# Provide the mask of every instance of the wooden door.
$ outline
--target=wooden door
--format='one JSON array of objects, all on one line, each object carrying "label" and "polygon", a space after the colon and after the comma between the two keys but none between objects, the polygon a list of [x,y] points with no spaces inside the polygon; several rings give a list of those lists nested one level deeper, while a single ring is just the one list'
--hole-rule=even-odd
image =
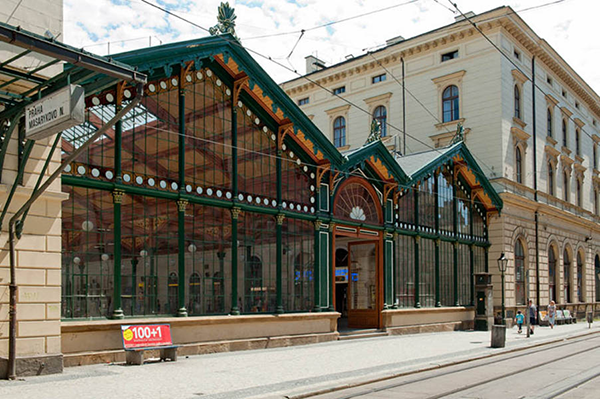
[{"label": "wooden door", "polygon": [[353,328],[379,328],[379,293],[380,289],[379,278],[379,269],[378,265],[380,261],[378,241],[363,241],[359,242],[353,242],[348,244],[349,261],[348,270],[348,327]]}]

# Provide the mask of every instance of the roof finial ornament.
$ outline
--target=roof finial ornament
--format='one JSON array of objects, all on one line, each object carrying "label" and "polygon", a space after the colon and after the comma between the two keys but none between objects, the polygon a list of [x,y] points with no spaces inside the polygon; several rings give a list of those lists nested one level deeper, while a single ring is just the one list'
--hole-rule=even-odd
[{"label": "roof finial ornament", "polygon": [[371,126],[370,133],[365,144],[368,144],[381,139],[381,125],[378,119],[374,118],[372,120]]},{"label": "roof finial ornament", "polygon": [[464,140],[464,129],[462,124],[460,123],[458,123],[456,132],[450,144],[451,145],[453,145],[457,143],[465,141]]},{"label": "roof finial ornament", "polygon": [[239,41],[239,39],[235,32],[235,20],[237,17],[235,14],[234,8],[230,7],[228,2],[222,2],[218,8],[218,14],[217,19],[218,23],[213,27],[209,28],[210,35],[215,35],[224,34],[228,33],[232,35]]}]

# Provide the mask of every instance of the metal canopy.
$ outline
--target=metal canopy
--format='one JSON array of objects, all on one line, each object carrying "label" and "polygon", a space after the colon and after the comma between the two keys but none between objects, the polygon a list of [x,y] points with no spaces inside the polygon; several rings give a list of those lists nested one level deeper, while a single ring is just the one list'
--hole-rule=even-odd
[{"label": "metal canopy", "polygon": [[[0,62],[0,103],[4,109],[0,108],[0,120],[8,118],[18,112],[28,103],[51,93],[69,83],[78,84],[85,83],[95,91],[121,80],[129,82],[133,85],[147,82],[146,75],[138,72],[135,68],[108,58],[95,55],[90,53],[21,29],[17,27],[0,22],[0,42],[8,43],[16,55]],[[44,75],[44,70],[61,62],[71,64],[66,66],[65,71],[51,78]],[[26,70],[18,65],[24,58],[33,56],[41,60],[40,65],[31,70]],[[100,87],[91,83],[101,81]]]}]

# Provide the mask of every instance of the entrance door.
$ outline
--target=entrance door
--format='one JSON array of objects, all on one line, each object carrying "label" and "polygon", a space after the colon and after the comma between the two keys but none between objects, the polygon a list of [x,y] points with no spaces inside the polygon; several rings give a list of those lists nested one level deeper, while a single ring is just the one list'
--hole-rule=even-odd
[{"label": "entrance door", "polygon": [[378,304],[379,300],[378,267],[378,242],[375,241],[348,243],[349,260],[348,271],[348,327],[353,328],[379,328],[379,308]]}]

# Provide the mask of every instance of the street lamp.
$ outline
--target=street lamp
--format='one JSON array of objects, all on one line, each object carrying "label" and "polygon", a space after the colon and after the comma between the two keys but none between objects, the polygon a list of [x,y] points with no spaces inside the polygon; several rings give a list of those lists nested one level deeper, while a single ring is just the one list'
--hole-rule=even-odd
[{"label": "street lamp", "polygon": [[508,261],[503,251],[497,261],[499,270],[501,273],[501,285],[502,301],[501,306],[502,304],[502,324],[505,324],[505,282],[504,284],[505,278],[505,273],[507,269]]}]

